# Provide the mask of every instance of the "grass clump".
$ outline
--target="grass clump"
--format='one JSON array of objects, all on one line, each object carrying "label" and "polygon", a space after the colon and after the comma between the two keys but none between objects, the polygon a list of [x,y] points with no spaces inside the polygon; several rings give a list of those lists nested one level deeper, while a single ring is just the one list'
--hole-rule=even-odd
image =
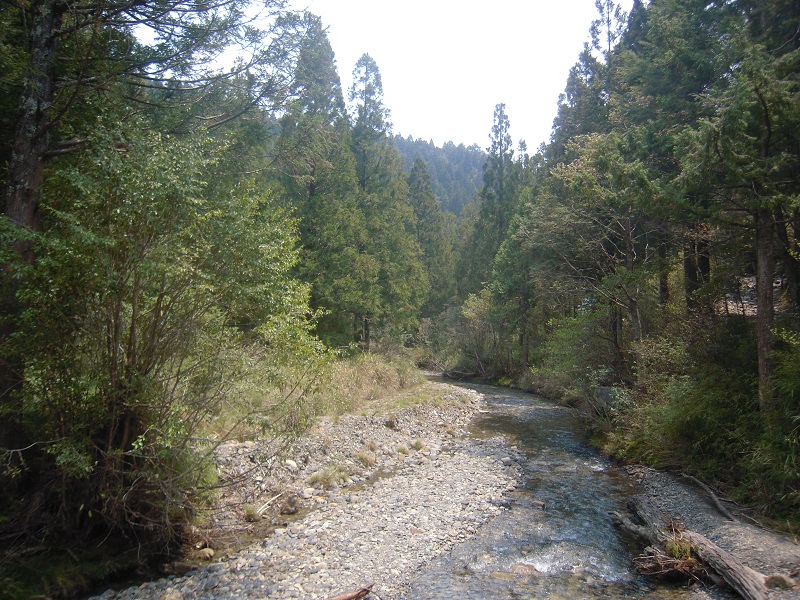
[{"label": "grass clump", "polygon": [[333,465],[320,470],[312,474],[308,479],[308,483],[315,487],[320,487],[323,489],[332,489],[337,487],[343,483],[348,479],[349,475],[347,468],[342,465]]},{"label": "grass clump", "polygon": [[327,384],[322,396],[321,400],[327,412],[332,414],[362,411],[375,402],[394,397],[399,392],[420,384],[423,380],[423,376],[410,359],[400,354],[385,356],[370,353],[343,358],[335,363],[327,375]]},{"label": "grass clump", "polygon": [[262,518],[262,514],[258,510],[258,508],[254,505],[249,503],[244,506],[244,517],[245,521],[250,522],[259,522]]},{"label": "grass clump", "polygon": [[366,468],[371,468],[375,466],[376,462],[376,458],[371,454],[364,452],[360,452],[356,454],[356,459]]},{"label": "grass clump", "polygon": [[686,540],[680,537],[673,537],[665,542],[665,548],[668,555],[672,558],[679,560],[689,560],[692,556],[692,545]]}]

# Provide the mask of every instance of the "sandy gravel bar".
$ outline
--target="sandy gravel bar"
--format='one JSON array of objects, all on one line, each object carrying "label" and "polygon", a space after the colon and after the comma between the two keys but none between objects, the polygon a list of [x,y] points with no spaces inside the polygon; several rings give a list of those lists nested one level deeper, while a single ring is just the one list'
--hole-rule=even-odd
[{"label": "sandy gravel bar", "polygon": [[[294,446],[287,471],[295,471],[294,486],[299,500],[316,507],[301,519],[278,528],[265,539],[180,577],[172,576],[119,591],[109,590],[97,598],[110,599],[271,598],[328,598],[374,582],[373,591],[383,600],[401,598],[415,571],[472,534],[505,508],[504,495],[517,485],[516,451],[502,438],[476,440],[462,437],[468,422],[483,404],[479,393],[442,384],[431,384],[439,387],[443,400],[422,403],[385,414],[350,416],[324,420]],[[311,487],[312,475],[334,465],[352,471],[338,488]],[[225,456],[240,456],[243,464],[249,464],[248,454],[258,455],[258,449],[250,445],[245,453],[234,451]],[[359,468],[358,453],[372,455],[376,464]],[[252,483],[252,490],[259,490],[264,481]],[[228,459],[227,469],[234,468]]]}]

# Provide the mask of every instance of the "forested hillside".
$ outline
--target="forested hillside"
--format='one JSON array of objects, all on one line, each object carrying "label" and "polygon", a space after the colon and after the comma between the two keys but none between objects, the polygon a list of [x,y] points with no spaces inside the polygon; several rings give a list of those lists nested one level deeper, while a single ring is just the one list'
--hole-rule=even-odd
[{"label": "forested hillside", "polygon": [[0,538],[19,547],[69,543],[79,550],[107,538],[154,553],[176,546],[183,528],[215,491],[208,460],[218,443],[241,430],[283,440],[305,427],[322,408],[316,400],[332,363],[347,355],[411,348],[421,364],[525,386],[593,411],[598,442],[618,457],[691,471],[773,518],[797,520],[800,509],[800,7],[794,0],[635,0],[630,15],[601,0],[591,39],[568,74],[549,144],[533,154],[515,146],[503,103],[486,116],[489,145],[483,149],[394,137],[378,64],[366,53],[354,65],[352,86],[344,91],[324,25],[315,15],[287,11],[282,0],[260,2],[261,20],[250,22],[247,1],[25,0],[0,7],[0,158],[2,162],[0,341]]},{"label": "forested hillside", "polygon": [[424,315],[436,315],[452,295],[455,217],[439,208],[424,162],[407,171],[394,145],[378,64],[366,53],[354,66],[354,85],[343,91],[325,28],[315,15],[287,11],[282,0],[259,3],[260,18],[253,22],[246,0],[161,2],[32,0],[0,7],[0,155],[3,161],[0,233],[3,270],[0,320],[0,536],[15,548],[61,547],[67,540],[77,554],[104,542],[154,560],[176,548],[186,525],[207,504],[217,485],[210,460],[217,445],[232,436],[259,435],[275,439],[275,448],[302,429],[322,407],[318,396],[335,361],[381,344],[401,348]]},{"label": "forested hillside", "polygon": [[593,409],[600,443],[621,457],[694,472],[770,515],[797,517],[800,506],[800,405],[797,398],[800,381],[800,254],[800,5],[789,0],[716,2],[685,0],[635,1],[629,16],[608,0],[600,0],[591,40],[569,73],[548,146],[535,155],[515,154],[504,105],[497,106],[482,190],[470,212],[472,223],[457,274],[463,307],[436,325],[443,353],[458,370],[514,381]]},{"label": "forested hillside", "polygon": [[482,176],[486,155],[483,149],[476,145],[467,147],[463,144],[456,145],[452,142],[447,142],[440,148],[430,141],[395,135],[394,142],[409,171],[417,158],[423,160],[431,176],[433,190],[442,208],[458,216],[464,207],[474,199],[482,184]]}]

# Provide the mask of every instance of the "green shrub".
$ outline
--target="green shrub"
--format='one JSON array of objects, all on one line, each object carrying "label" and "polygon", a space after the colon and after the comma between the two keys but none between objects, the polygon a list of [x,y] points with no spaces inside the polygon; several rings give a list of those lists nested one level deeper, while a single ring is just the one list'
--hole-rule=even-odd
[{"label": "green shrub", "polygon": [[550,321],[550,334],[533,356],[534,366],[531,367],[531,378],[537,391],[551,397],[577,400],[591,395],[593,388],[599,385],[606,385],[618,379],[612,367],[614,363],[614,348],[602,339],[606,336],[598,335],[603,325],[600,313],[586,312],[573,317],[565,317]]},{"label": "green shrub", "polygon": [[[36,259],[19,281],[14,333],[0,346],[0,363],[16,365],[22,381],[0,401],[0,447],[5,468],[0,474],[4,506],[10,507],[1,533],[59,544],[66,538],[74,548],[110,534],[124,536],[153,556],[177,546],[180,525],[191,518],[202,501],[214,444],[249,416],[276,437],[302,428],[315,408],[304,394],[318,383],[325,351],[309,333],[308,289],[294,280],[291,271],[297,259],[293,221],[264,188],[249,181],[223,181],[225,143],[201,133],[174,138],[158,133],[133,118],[97,124],[84,151],[53,167],[43,202],[42,228],[34,240]],[[0,218],[0,238],[10,225]],[[120,139],[126,141],[126,153],[118,150]]]}]

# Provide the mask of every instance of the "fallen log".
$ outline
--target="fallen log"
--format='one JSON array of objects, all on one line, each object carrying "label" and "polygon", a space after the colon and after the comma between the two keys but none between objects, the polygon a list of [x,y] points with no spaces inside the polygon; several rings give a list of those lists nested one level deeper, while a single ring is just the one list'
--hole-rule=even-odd
[{"label": "fallen log", "polygon": [[365,586],[353,591],[344,593],[333,597],[328,598],[328,600],[358,600],[364,598],[371,593],[372,588],[376,584],[372,583],[367,586]]},{"label": "fallen log", "polygon": [[703,535],[695,532],[683,530],[663,514],[647,496],[639,495],[628,501],[628,508],[638,523],[625,515],[615,514],[619,525],[656,547],[667,556],[680,560],[684,558],[688,561],[694,556],[720,576],[733,589],[747,600],[765,600],[768,594],[767,581],[775,576],[769,578],[742,563],[737,557],[719,547]]},{"label": "fallen log", "polygon": [[684,531],[681,536],[689,542],[699,558],[713,569],[735,590],[745,599],[757,599],[766,598],[768,592],[766,583],[767,577],[742,563],[736,556],[720,548],[701,534],[689,531]]}]

